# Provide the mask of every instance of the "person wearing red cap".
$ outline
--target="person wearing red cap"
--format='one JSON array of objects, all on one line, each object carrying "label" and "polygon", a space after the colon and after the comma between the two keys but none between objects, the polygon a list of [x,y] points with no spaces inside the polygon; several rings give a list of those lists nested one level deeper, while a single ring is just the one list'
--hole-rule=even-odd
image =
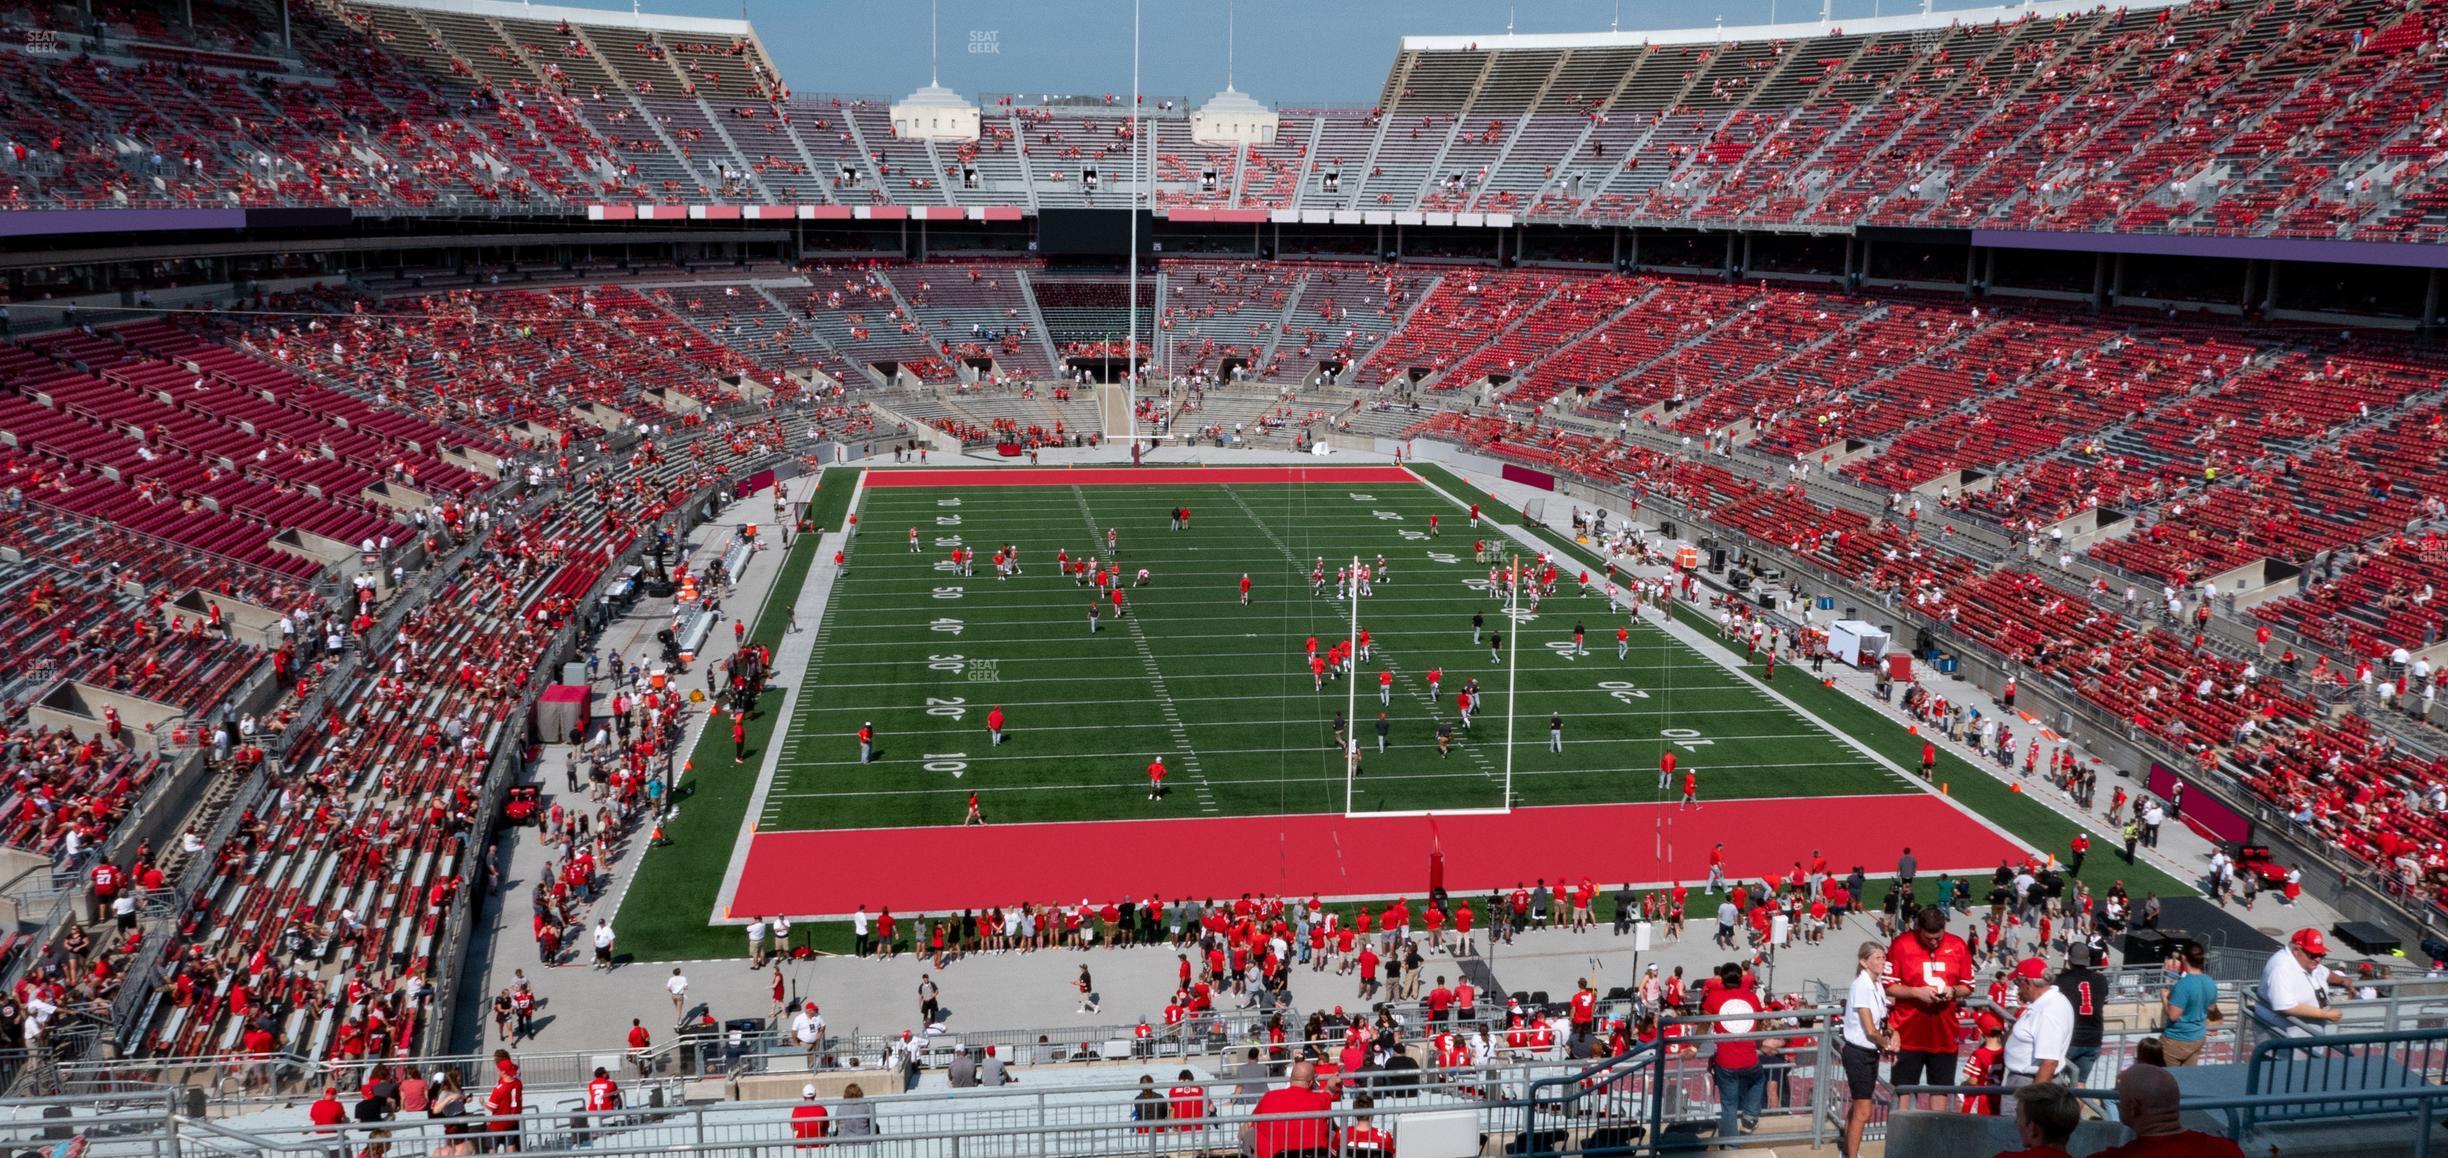
[{"label": "person wearing red cap", "polygon": [[2063,992],[2052,984],[2046,960],[2036,956],[2020,961],[2011,972],[2023,1009],[2006,1038],[2003,1085],[2010,1089],[2023,1085],[2057,1080],[2060,1070],[2065,1069],[2074,1029],[2074,1010]]},{"label": "person wearing red cap", "polygon": [[[337,1087],[327,1086],[322,1092],[322,1097],[310,1105],[310,1122],[317,1127],[334,1127],[345,1123],[348,1118],[347,1108],[337,1099]],[[336,1137],[340,1131],[333,1129],[321,1129],[316,1132],[323,1137]]]},{"label": "person wearing red cap", "polygon": [[2333,1032],[2335,1024],[2342,1019],[2342,1011],[2327,1006],[2333,977],[2324,961],[2328,951],[2321,933],[2314,927],[2299,928],[2263,968],[2258,1002],[2252,1007],[2255,1017],[2274,1032],[2290,1036],[2309,1036]]},{"label": "person wearing red cap", "polygon": [[486,1099],[486,1110],[490,1119],[489,1129],[495,1135],[493,1148],[499,1150],[520,1150],[518,1134],[524,1109],[524,1086],[515,1063],[505,1063],[504,1055],[497,1050],[496,1064],[499,1077]]},{"label": "person wearing red cap", "polygon": [[[1983,1087],[2001,1084],[2006,1025],[2004,1018],[1996,1010],[1983,1010],[1976,1017],[1975,1024],[1981,1043],[1966,1061],[1960,1079],[1964,1086]],[[1993,1094],[1973,1094],[1962,1096],[1960,1109],[1962,1113],[1992,1116],[1999,1115],[1999,1098]]]}]

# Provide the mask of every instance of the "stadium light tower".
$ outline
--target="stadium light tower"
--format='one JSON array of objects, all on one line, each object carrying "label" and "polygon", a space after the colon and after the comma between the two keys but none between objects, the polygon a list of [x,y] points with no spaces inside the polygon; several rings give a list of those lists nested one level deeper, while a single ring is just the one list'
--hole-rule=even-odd
[{"label": "stadium light tower", "polygon": [[1138,263],[1137,249],[1141,155],[1139,107],[1140,101],[1140,0],[1133,0],[1133,14],[1130,97],[1129,107],[1131,146],[1130,196],[1126,208],[1128,223],[1126,290],[1126,327],[1125,366],[1127,443],[1136,450],[1137,442],[1137,388],[1139,376],[1136,358]]}]

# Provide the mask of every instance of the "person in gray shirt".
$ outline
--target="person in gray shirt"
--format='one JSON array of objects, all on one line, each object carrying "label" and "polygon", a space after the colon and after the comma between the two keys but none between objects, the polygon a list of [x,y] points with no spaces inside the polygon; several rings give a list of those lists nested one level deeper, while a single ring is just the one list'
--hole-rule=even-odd
[{"label": "person in gray shirt", "polygon": [[1261,1060],[1261,1052],[1257,1047],[1248,1048],[1245,1059],[1227,1067],[1219,1076],[1234,1083],[1234,1101],[1243,1106],[1254,1105],[1260,1096],[1267,1090],[1270,1080],[1267,1066]]},{"label": "person in gray shirt", "polygon": [[992,1045],[985,1048],[985,1056],[979,1068],[979,1083],[988,1087],[995,1087],[1017,1083],[1017,1078],[1009,1072],[1004,1061]]},{"label": "person in gray shirt", "polygon": [[964,1049],[956,1052],[947,1067],[947,1078],[949,1086],[956,1089],[976,1087],[979,1083],[979,1063],[971,1050]]},{"label": "person in gray shirt", "polygon": [[864,1101],[863,1089],[853,1082],[845,1088],[842,1100],[834,1107],[832,1118],[834,1135],[838,1138],[855,1137],[872,1137],[878,1133],[872,1104]]}]

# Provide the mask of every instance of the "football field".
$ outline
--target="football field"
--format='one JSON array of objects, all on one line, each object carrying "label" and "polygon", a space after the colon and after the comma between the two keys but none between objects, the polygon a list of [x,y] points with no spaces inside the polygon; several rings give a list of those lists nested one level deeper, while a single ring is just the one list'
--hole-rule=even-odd
[{"label": "football field", "polygon": [[[1516,544],[1491,525],[1473,530],[1464,502],[1398,467],[866,471],[846,571],[818,568],[826,607],[769,743],[744,754],[763,773],[718,895],[717,921],[740,922],[759,912],[838,917],[863,904],[934,913],[1051,898],[1279,892],[1360,898],[1578,876],[1640,885],[1703,880],[1711,847],[1723,842],[1729,874],[1759,876],[1814,854],[1875,869],[1910,843],[1928,868],[1984,868],[2013,850],[2013,840],[1786,697],[1821,690],[1804,669],[1729,668],[1647,618],[1633,619],[1564,562],[1560,589],[1535,610],[1509,609],[1492,595],[1477,540],[1499,556]],[[1356,637],[1353,602],[1334,597],[1332,570],[1384,556],[1386,569],[1356,610],[1371,653],[1320,687],[1307,654]],[[1126,616],[1057,563],[1082,556],[1121,567]],[[1359,773],[1350,777],[1334,737],[1338,716],[1360,747]],[[999,577],[991,556],[1017,546],[1019,573]],[[1464,725],[1456,699],[1475,684],[1480,710]],[[1163,759],[1165,794],[1150,799],[1147,766]],[[874,727],[873,759],[861,761],[860,727]],[[972,549],[984,556],[964,574],[951,552]],[[1005,740],[993,744],[986,721],[1000,710]],[[1660,759],[1677,757],[1673,781],[1660,785]],[[1697,775],[1697,803],[1683,802],[1685,774]],[[974,793],[985,825],[963,825]],[[1311,582],[1322,557],[1330,578],[1322,593]],[[1451,724],[1455,743],[1441,754],[1436,733]]]},{"label": "football field", "polygon": [[[1355,710],[1362,762],[1347,799],[1356,813],[1500,808],[1509,763],[1515,806],[1679,800],[1683,785],[1657,786],[1663,751],[1698,773],[1702,800],[1913,792],[1913,786],[1744,679],[1572,582],[1514,627],[1473,557],[1474,539],[1510,543],[1419,481],[1209,483],[1192,481],[1139,485],[896,486],[890,472],[870,473],[848,573],[837,578],[758,824],[759,831],[959,825],[973,791],[990,823],[1345,812],[1348,784],[1332,733],[1339,714]],[[1320,690],[1306,660],[1311,636],[1323,650],[1351,636],[1352,604],[1333,597],[1332,573],[1355,557],[1387,560],[1387,576],[1357,608],[1372,653]],[[1117,620],[1095,590],[1061,574],[1057,554],[1119,563],[1129,612]],[[1483,708],[1440,757],[1436,726],[1457,721],[1456,694],[1476,679]],[[999,546],[1018,546],[1022,573],[999,579],[988,559]],[[1146,766],[1161,756],[1168,770],[1166,797],[1148,801]],[[1509,637],[1496,655],[1473,635],[1473,614]],[[874,762],[861,764],[856,734],[864,722],[876,729]],[[951,569],[954,548],[981,554],[970,575]],[[990,743],[987,714],[1004,713],[1004,743]],[[1312,572],[1325,559],[1328,593],[1312,594]],[[1553,750],[1550,720],[1564,718],[1562,752]],[[1629,655],[1618,658],[1617,627],[1630,625]],[[1190,511],[1185,530],[1170,529],[1175,507]],[[1092,633],[1087,608],[1107,608]],[[1439,695],[1425,680],[1442,668]]]}]

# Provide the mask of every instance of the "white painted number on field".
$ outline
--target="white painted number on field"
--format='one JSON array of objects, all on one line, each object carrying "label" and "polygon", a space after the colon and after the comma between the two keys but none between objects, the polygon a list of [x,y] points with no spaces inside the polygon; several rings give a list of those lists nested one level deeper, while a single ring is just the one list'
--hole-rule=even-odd
[{"label": "white painted number on field", "polygon": [[964,541],[959,535],[939,537],[933,540],[933,545],[939,548],[956,548],[963,545]]},{"label": "white painted number on field", "polygon": [[1628,703],[1635,699],[1649,699],[1648,693],[1628,681],[1611,680],[1599,682],[1598,687],[1607,692],[1615,699]]},{"label": "white painted number on field", "polygon": [[927,667],[931,670],[961,675],[966,669],[967,661],[965,656],[958,654],[929,654]]},{"label": "white painted number on field", "polygon": [[936,525],[946,527],[958,526],[962,524],[962,519],[960,515],[939,516],[934,520]]},{"label": "white painted number on field", "polygon": [[1426,552],[1426,557],[1433,562],[1450,565],[1458,563],[1458,557],[1450,553],[1435,551]]},{"label": "white painted number on field", "polygon": [[1513,606],[1505,608],[1503,614],[1516,623],[1527,623],[1536,620],[1538,614],[1525,607]]},{"label": "white painted number on field", "polygon": [[1701,737],[1699,732],[1691,729],[1669,728],[1661,731],[1661,737],[1668,739],[1676,746],[1687,750],[1695,750],[1699,747],[1711,745],[1712,741]]},{"label": "white painted number on field", "polygon": [[957,636],[963,632],[965,626],[963,620],[952,618],[940,617],[930,622],[930,628],[933,632],[949,634]]},{"label": "white painted number on field", "polygon": [[958,498],[950,498],[939,500],[937,504],[940,508],[956,508],[962,506],[962,500]]},{"label": "white painted number on field", "polygon": [[940,572],[957,573],[960,569],[958,565],[948,560],[942,560],[933,564],[933,569]]},{"label": "white painted number on field", "polygon": [[1352,493],[1348,493],[1348,497],[1353,501],[1358,502],[1373,502],[1375,498],[1372,494]]},{"label": "white painted number on field", "polygon": [[966,767],[966,753],[929,753],[924,756],[923,769],[930,772],[949,773],[956,778],[963,777]]},{"label": "white painted number on field", "polygon": [[925,714],[956,720],[964,719],[966,714],[965,699],[960,697],[940,698],[928,697]]},{"label": "white painted number on field", "polygon": [[1399,537],[1405,540],[1413,541],[1424,540],[1428,537],[1427,533],[1408,529],[1398,530]]},{"label": "white painted number on field", "polygon": [[963,597],[963,588],[956,586],[932,588],[932,597],[941,600],[956,600]]},{"label": "white painted number on field", "polygon": [[1381,521],[1402,521],[1403,517],[1400,513],[1382,510],[1373,510],[1372,514],[1375,519]]}]

